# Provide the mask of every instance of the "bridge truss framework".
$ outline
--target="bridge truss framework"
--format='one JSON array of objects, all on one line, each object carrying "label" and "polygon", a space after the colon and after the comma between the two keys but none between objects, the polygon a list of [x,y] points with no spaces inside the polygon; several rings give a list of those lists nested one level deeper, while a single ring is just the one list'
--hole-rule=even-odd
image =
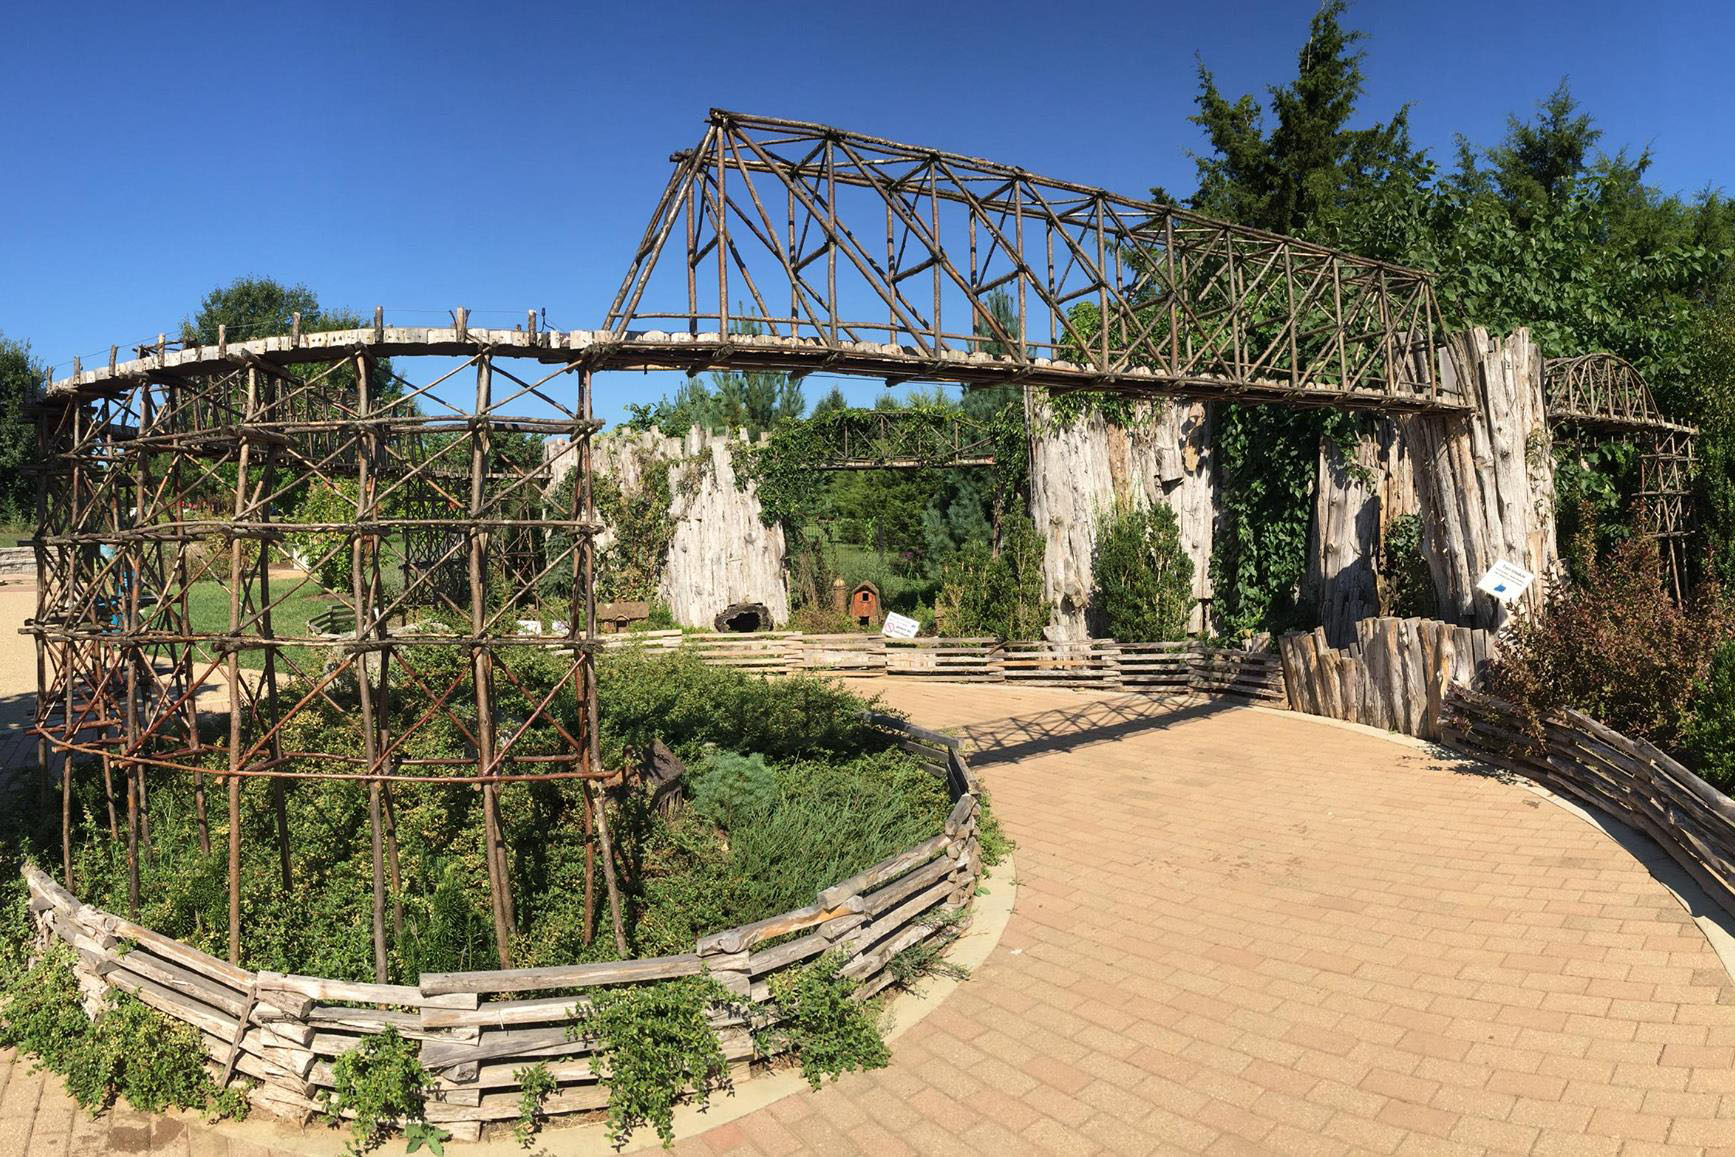
[{"label": "bridge truss framework", "polygon": [[1551,422],[1573,440],[1612,436],[1632,439],[1639,454],[1639,530],[1657,541],[1666,583],[1677,602],[1684,596],[1689,574],[1687,552],[1691,531],[1696,428],[1669,420],[1656,403],[1650,387],[1636,368],[1617,355],[1601,352],[1547,360],[1544,366],[1544,402]]}]

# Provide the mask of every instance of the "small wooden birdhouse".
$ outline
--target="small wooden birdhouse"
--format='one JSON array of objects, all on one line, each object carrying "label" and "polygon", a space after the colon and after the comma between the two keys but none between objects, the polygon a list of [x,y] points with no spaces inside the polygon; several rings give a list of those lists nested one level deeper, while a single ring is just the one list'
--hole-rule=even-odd
[{"label": "small wooden birdhouse", "polygon": [[856,585],[850,593],[848,604],[848,613],[859,625],[868,627],[877,626],[881,621],[882,617],[880,593],[876,585],[867,580]]}]

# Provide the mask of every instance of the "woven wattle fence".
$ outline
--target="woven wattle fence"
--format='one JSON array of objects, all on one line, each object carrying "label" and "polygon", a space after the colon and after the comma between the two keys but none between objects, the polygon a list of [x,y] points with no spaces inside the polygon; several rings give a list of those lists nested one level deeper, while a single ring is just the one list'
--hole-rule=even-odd
[{"label": "woven wattle fence", "polygon": [[[592,1065],[595,1041],[567,1039],[593,989],[704,974],[763,1008],[754,1023],[776,1023],[768,987],[772,975],[835,950],[863,1000],[894,983],[893,958],[934,936],[949,918],[969,909],[982,868],[977,826],[979,788],[956,739],[886,716],[869,718],[946,785],[953,805],[942,829],[926,840],[822,891],[805,907],[699,938],[690,953],[659,958],[561,966],[421,975],[415,985],[361,983],[240,968],[81,901],[33,865],[23,869],[39,931],[73,948],[77,976],[88,997],[117,988],[198,1031],[214,1069],[251,1078],[254,1104],[295,1118],[316,1111],[319,1092],[334,1089],[332,1063],[367,1035],[391,1027],[418,1043],[421,1062],[437,1077],[425,1116],[458,1137],[475,1139],[485,1123],[518,1117],[517,1067],[543,1062],[558,1083],[544,1108],[553,1115],[606,1108],[609,1092]],[[714,1013],[712,1023],[734,1080],[746,1079],[756,1048],[747,1022],[739,1017]]]}]

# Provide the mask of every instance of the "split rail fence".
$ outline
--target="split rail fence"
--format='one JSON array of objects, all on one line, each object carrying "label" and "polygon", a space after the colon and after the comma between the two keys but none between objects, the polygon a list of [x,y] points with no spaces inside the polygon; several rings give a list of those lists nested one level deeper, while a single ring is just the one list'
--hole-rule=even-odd
[{"label": "split rail fence", "polygon": [[598,643],[605,649],[637,648],[688,652],[709,663],[775,675],[810,673],[849,677],[881,676],[1173,693],[1201,692],[1237,695],[1278,705],[1287,703],[1282,664],[1275,653],[1203,648],[1195,642],[1124,643],[1112,639],[1004,642],[987,637],[893,639],[869,634],[807,634],[798,632],[702,633],[660,630],[601,636]]},{"label": "split rail fence", "polygon": [[1648,741],[1623,735],[1576,710],[1562,710],[1542,722],[1540,735],[1528,731],[1516,707],[1475,687],[1497,644],[1493,632],[1457,627],[1431,620],[1382,618],[1359,621],[1357,642],[1336,650],[1326,644],[1323,630],[1287,635],[1278,642],[1292,709],[1438,740],[1449,749],[1539,782],[1558,793],[1608,813],[1649,836],[1726,911],[1735,916],[1735,801]]},{"label": "split rail fence", "polygon": [[478,1137],[484,1124],[518,1117],[517,1067],[542,1062],[558,1082],[544,1109],[556,1115],[606,1108],[609,1090],[594,1064],[600,1042],[583,1034],[586,990],[705,974],[754,1005],[749,1018],[713,1012],[712,1025],[736,1081],[747,1077],[755,1053],[754,1030],[776,1023],[778,1013],[768,994],[771,975],[835,950],[863,1000],[895,982],[894,957],[929,939],[969,907],[982,866],[977,830],[978,786],[956,739],[878,714],[872,720],[946,785],[954,806],[936,835],[819,893],[812,904],[761,921],[699,937],[690,953],[652,959],[455,973],[422,974],[415,985],[362,983],[244,969],[83,902],[33,865],[23,868],[39,929],[74,949],[80,984],[91,998],[115,988],[196,1029],[225,1084],[237,1072],[256,1082],[249,1097],[279,1115],[303,1117],[319,1110],[318,1095],[335,1088],[332,1063],[366,1036],[392,1027],[418,1043],[421,1062],[437,1079],[426,1108],[426,1118],[466,1140]]},{"label": "split rail fence", "polygon": [[1543,721],[1543,735],[1527,734],[1519,714],[1510,703],[1480,691],[1453,686],[1441,738],[1446,747],[1536,781],[1561,794],[1608,813],[1642,831],[1695,879],[1724,911],[1735,916],[1735,801],[1649,742],[1621,734],[1576,710],[1565,710]]}]

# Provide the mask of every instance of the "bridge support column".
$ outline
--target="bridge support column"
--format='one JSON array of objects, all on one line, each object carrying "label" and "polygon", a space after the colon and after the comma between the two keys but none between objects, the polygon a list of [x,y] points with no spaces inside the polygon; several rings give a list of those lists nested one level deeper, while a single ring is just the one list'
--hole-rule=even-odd
[{"label": "bridge support column", "polygon": [[1305,591],[1318,605],[1321,624],[1332,647],[1348,646],[1356,637],[1355,624],[1363,618],[1400,613],[1394,602],[1394,569],[1402,562],[1391,557],[1385,543],[1394,520],[1420,512],[1415,466],[1410,455],[1410,444],[1396,420],[1369,414],[1358,419],[1361,435],[1349,454],[1328,439],[1321,439]]},{"label": "bridge support column", "polygon": [[1423,522],[1423,549],[1433,578],[1440,618],[1463,625],[1498,628],[1509,610],[1475,588],[1478,580],[1497,560],[1513,561],[1542,576],[1523,601],[1532,608],[1540,603],[1543,583],[1557,569],[1552,441],[1544,404],[1541,354],[1526,328],[1498,340],[1480,328],[1451,337],[1440,355],[1443,388],[1459,387],[1476,408],[1467,415],[1415,415],[1399,420],[1399,430],[1414,461],[1416,485]]},{"label": "bridge support column", "polygon": [[1030,490],[1032,516],[1045,541],[1044,594],[1054,607],[1047,634],[1058,641],[1090,637],[1087,610],[1092,589],[1092,561],[1098,516],[1118,498],[1165,503],[1176,513],[1181,541],[1194,566],[1193,590],[1202,605],[1194,611],[1191,628],[1200,629],[1211,590],[1209,574],[1216,495],[1211,458],[1212,439],[1209,407],[1201,402],[1159,400],[1136,407],[1140,418],[1130,429],[1111,424],[1095,411],[1063,428],[1045,408],[1035,414]]}]

